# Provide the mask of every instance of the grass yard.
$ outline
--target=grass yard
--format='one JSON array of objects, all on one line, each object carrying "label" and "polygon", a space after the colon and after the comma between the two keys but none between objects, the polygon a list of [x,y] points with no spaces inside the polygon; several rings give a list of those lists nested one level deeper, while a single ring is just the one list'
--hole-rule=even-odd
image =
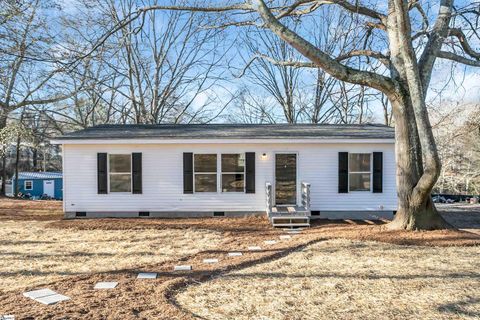
[{"label": "grass yard", "polygon": [[[208,230],[181,229],[144,229],[138,228],[110,230],[102,228],[95,228],[92,223],[91,228],[66,228],[50,227],[53,221],[61,219],[60,202],[46,202],[50,207],[40,202],[29,202],[34,206],[46,206],[36,213],[34,208],[22,207],[26,202],[19,202],[17,214],[11,218],[22,218],[14,220],[7,220],[5,214],[1,220],[0,237],[0,272],[1,284],[0,291],[10,291],[51,282],[65,276],[82,275],[99,272],[112,271],[152,264],[178,258],[217,247],[221,239],[221,233]],[[0,208],[9,210],[16,201],[2,201]],[[38,220],[25,218],[37,215]],[[52,221],[44,218],[49,216]],[[112,218],[111,223],[116,223]]]},{"label": "grass yard", "polygon": [[177,296],[177,300],[182,308],[204,319],[474,319],[480,319],[480,247],[442,247],[404,246],[374,242],[336,239],[321,241],[280,259],[229,273],[212,281],[189,287]]},{"label": "grass yard", "polygon": [[25,221],[2,222],[0,230],[0,274],[2,285],[0,291],[21,289],[33,285],[52,282],[60,277],[118,270],[162,262],[214,248],[219,244],[221,238],[219,233],[202,230],[177,230],[173,229],[157,230],[153,229],[135,230],[94,230],[55,229],[46,227],[49,222]]},{"label": "grass yard", "polygon": [[[2,198],[0,204],[0,314],[11,314],[21,319],[193,319],[200,316],[206,319],[348,319],[356,318],[377,319],[408,318],[415,319],[480,318],[479,300],[480,236],[472,231],[479,231],[480,212],[458,208],[448,208],[444,215],[460,227],[473,232],[450,230],[426,232],[393,232],[384,230],[381,222],[361,221],[316,221],[311,227],[285,241],[279,238],[285,231],[272,228],[265,217],[184,219],[85,219],[63,220],[60,202],[15,200]],[[25,290],[48,288],[69,296],[71,300],[47,306],[21,296]],[[113,290],[98,291],[92,288],[99,281],[115,281],[120,284]],[[158,278],[150,280],[136,280],[138,271],[158,273]],[[174,265],[192,265],[192,272],[173,272]],[[231,251],[244,252],[239,258],[226,256]],[[217,258],[219,263],[205,264],[203,259]],[[260,251],[248,251],[248,246],[261,246]],[[267,245],[265,240],[277,240]]]}]

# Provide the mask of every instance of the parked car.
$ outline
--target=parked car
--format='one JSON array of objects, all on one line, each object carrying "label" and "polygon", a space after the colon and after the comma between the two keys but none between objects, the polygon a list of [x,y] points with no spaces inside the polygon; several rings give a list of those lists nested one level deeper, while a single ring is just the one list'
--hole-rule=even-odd
[{"label": "parked car", "polygon": [[442,196],[434,196],[433,198],[432,196],[432,201],[435,203],[445,203],[448,201]]}]

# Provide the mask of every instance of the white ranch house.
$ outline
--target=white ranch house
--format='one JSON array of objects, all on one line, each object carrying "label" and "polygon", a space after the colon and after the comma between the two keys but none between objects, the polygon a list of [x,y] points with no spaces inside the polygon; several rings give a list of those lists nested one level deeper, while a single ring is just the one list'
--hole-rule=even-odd
[{"label": "white ranch house", "polygon": [[65,217],[177,217],[234,216],[249,214],[268,214],[275,225],[308,225],[311,218],[346,219],[368,219],[391,218],[397,208],[394,142],[394,129],[381,125],[311,125],[307,124],[287,125],[188,124],[184,125],[101,125],[70,133],[56,139],[52,142],[63,146],[63,201]]}]

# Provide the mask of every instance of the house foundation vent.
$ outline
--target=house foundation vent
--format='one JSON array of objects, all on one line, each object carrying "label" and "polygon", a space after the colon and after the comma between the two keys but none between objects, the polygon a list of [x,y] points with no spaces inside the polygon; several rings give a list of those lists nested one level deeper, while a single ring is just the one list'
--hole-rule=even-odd
[{"label": "house foundation vent", "polygon": [[87,217],[86,212],[76,212],[75,215],[77,217],[86,217],[86,215]]},{"label": "house foundation vent", "polygon": [[225,216],[225,212],[213,212],[213,216],[216,217],[223,217]]},{"label": "house foundation vent", "polygon": [[139,217],[149,217],[150,216],[150,212],[139,212]]},{"label": "house foundation vent", "polygon": [[316,210],[317,211],[311,211],[311,216],[320,216],[320,211]]}]

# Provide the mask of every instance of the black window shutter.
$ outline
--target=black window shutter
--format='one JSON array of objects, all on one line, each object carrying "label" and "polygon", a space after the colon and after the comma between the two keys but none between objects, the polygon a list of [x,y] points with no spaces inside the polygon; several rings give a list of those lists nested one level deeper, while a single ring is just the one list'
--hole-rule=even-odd
[{"label": "black window shutter", "polygon": [[142,153],[132,153],[132,186],[133,184],[132,193],[135,194],[142,194]]},{"label": "black window shutter", "polygon": [[245,155],[246,176],[245,179],[245,192],[248,193],[255,193],[255,152],[246,152]]},{"label": "black window shutter", "polygon": [[339,152],[338,155],[339,155],[338,174],[338,193],[348,193],[348,152]]},{"label": "black window shutter", "polygon": [[192,194],[193,192],[193,153],[183,153],[183,178],[184,190],[184,194]]},{"label": "black window shutter", "polygon": [[372,189],[373,193],[382,193],[383,191],[383,153],[381,152],[374,152],[373,155],[373,187]]},{"label": "black window shutter", "polygon": [[107,188],[108,184],[107,179],[108,179],[107,166],[107,153],[97,153],[97,190],[98,194],[107,194],[108,192]]}]

